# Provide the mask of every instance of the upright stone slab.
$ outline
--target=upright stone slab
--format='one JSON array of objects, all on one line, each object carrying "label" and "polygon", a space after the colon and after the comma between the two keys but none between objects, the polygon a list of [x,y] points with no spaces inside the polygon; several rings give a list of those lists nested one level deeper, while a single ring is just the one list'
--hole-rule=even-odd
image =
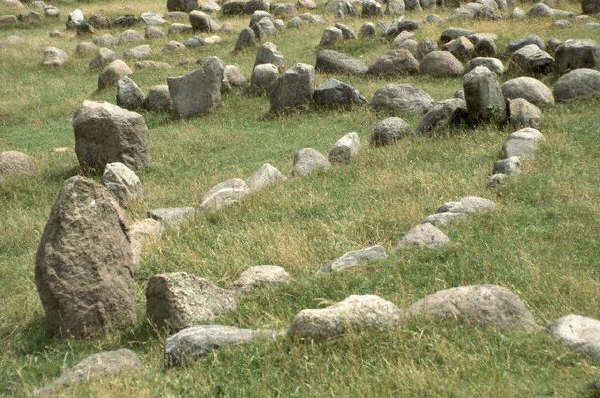
[{"label": "upright stone slab", "polygon": [[65,181],[53,206],[39,245],[36,257],[35,276],[36,286],[46,314],[46,322],[52,333],[62,337],[74,337],[81,338],[102,335],[109,330],[133,324],[136,319],[132,275],[133,259],[124,214],[109,191],[95,181],[79,176],[74,176]]},{"label": "upright stone slab", "polygon": [[472,122],[493,120],[502,121],[506,118],[506,106],[503,94],[496,74],[484,66],[478,66],[468,73],[463,78],[463,86],[467,108],[468,116]]},{"label": "upright stone slab", "polygon": [[214,111],[221,102],[221,88],[223,77],[223,70],[222,63],[217,57],[211,57],[206,59],[204,65],[200,68],[186,75],[175,77],[171,77],[167,79],[169,90],[174,107],[177,113],[183,118],[205,115]]},{"label": "upright stone slab", "polygon": [[140,170],[147,166],[149,161],[148,148],[148,130],[142,115],[124,109],[106,102],[84,101],[83,106],[75,114],[72,122],[75,136],[75,151],[81,166],[103,170],[107,163],[120,162],[134,170]]},{"label": "upright stone slab", "polygon": [[275,113],[283,111],[287,109],[300,107],[309,105],[312,101],[313,95],[315,89],[314,84],[315,81],[314,68],[310,65],[299,63],[292,68],[286,71],[273,85],[269,93],[269,98],[271,107],[270,111]]}]

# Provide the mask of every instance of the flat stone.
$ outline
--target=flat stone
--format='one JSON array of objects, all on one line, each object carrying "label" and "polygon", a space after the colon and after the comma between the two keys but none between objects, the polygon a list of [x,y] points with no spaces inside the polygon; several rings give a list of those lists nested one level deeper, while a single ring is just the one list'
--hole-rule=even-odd
[{"label": "flat stone", "polygon": [[384,247],[377,245],[374,246],[368,247],[360,250],[352,251],[346,253],[342,256],[334,260],[322,267],[322,271],[329,272],[338,272],[348,268],[358,266],[373,260],[388,258]]},{"label": "flat stone", "polygon": [[233,284],[233,288],[243,293],[246,293],[254,289],[270,285],[285,284],[291,282],[293,279],[283,267],[271,265],[260,265],[251,267],[244,271],[240,276]]},{"label": "flat stone", "polygon": [[193,207],[181,207],[179,208],[159,208],[148,211],[148,217],[158,221],[162,223],[166,227],[175,228],[179,226],[184,222],[192,218],[196,211]]},{"label": "flat stone", "polygon": [[211,210],[218,210],[236,203],[249,193],[250,193],[250,189],[244,180],[237,178],[232,178],[214,186],[204,195],[200,206],[202,209]]},{"label": "flat stone", "polygon": [[586,355],[595,362],[600,362],[600,321],[595,319],[573,314],[569,314],[558,319],[552,322],[548,327],[550,334],[571,349],[575,351],[580,352]]}]

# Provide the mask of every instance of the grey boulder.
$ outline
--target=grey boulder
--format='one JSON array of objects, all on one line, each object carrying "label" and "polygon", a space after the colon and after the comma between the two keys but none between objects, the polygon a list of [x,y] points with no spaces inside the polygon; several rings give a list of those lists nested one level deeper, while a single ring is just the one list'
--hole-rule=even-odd
[{"label": "grey boulder", "polygon": [[334,163],[346,163],[348,162],[357,155],[360,149],[360,140],[358,134],[354,132],[349,132],[339,139],[330,150],[328,154],[328,158],[329,162]]},{"label": "grey boulder", "polygon": [[331,166],[328,159],[319,152],[311,148],[303,148],[295,153],[293,159],[293,165],[291,173],[292,177],[302,177],[310,175],[316,171],[326,169]]},{"label": "grey boulder", "polygon": [[120,205],[126,207],[132,202],[142,196],[142,185],[137,175],[132,170],[122,163],[118,162],[108,163],[105,167],[102,179],[102,183],[117,199]]},{"label": "grey boulder", "polygon": [[384,246],[376,245],[359,250],[351,251],[346,253],[342,256],[330,262],[321,268],[326,272],[338,272],[348,268],[355,267],[373,260],[388,258]]},{"label": "grey boulder", "polygon": [[411,84],[400,84],[390,83],[376,90],[371,101],[371,105],[375,110],[396,113],[423,114],[427,112],[433,105],[433,99],[427,93]]}]

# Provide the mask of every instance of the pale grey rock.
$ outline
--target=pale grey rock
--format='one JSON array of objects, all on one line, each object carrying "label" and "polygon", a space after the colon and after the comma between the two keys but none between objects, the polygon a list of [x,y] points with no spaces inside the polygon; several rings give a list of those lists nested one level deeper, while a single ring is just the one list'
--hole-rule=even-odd
[{"label": "pale grey rock", "polygon": [[496,173],[494,174],[488,178],[488,181],[487,186],[490,188],[494,188],[504,183],[504,182],[508,177],[509,176],[503,173]]},{"label": "pale grey rock", "polygon": [[181,207],[179,208],[159,208],[148,211],[148,217],[158,221],[166,227],[173,228],[179,227],[181,224],[190,219],[195,215],[196,210],[192,207]]},{"label": "pale grey rock", "polygon": [[224,68],[221,61],[215,57],[208,58],[203,66],[188,74],[177,77],[169,77],[167,80],[172,101],[176,112],[183,118],[188,118],[194,116],[207,114],[213,112],[221,102],[221,88]]},{"label": "pale grey rock", "polygon": [[170,69],[171,67],[168,63],[155,61],[147,60],[142,60],[144,61],[139,61],[135,63],[135,66],[136,70],[139,69]]},{"label": "pale grey rock", "polygon": [[557,101],[567,101],[576,98],[583,98],[593,96],[600,96],[600,71],[584,68],[580,68],[569,72],[561,76],[554,84],[553,89],[553,93]]},{"label": "pale grey rock", "polygon": [[450,242],[449,238],[443,232],[433,225],[428,223],[422,223],[424,224],[419,224],[409,230],[398,243],[398,248],[400,249],[412,247],[421,247],[431,249],[438,249],[446,245]]},{"label": "pale grey rock", "polygon": [[345,253],[344,255],[330,262],[321,268],[323,272],[338,272],[348,268],[350,268],[358,266],[373,260],[388,258],[384,247],[377,245],[369,247]]},{"label": "pale grey rock", "polygon": [[508,176],[513,175],[517,175],[521,173],[521,162],[518,156],[511,157],[499,160],[494,163],[492,174],[504,174]]},{"label": "pale grey rock", "polygon": [[509,80],[502,84],[502,91],[505,98],[507,99],[523,98],[532,103],[538,106],[549,106],[554,105],[555,102],[552,90],[540,81],[534,78],[526,76],[519,77]]},{"label": "pale grey rock", "polygon": [[462,36],[467,36],[467,37],[473,34],[474,32],[470,30],[462,28],[452,27],[443,31],[440,37],[440,43],[443,44]]},{"label": "pale grey rock", "polygon": [[401,48],[399,49],[393,49],[382,55],[376,58],[374,62],[369,67],[367,73],[374,75],[383,75],[397,77],[395,76],[410,74],[415,74],[419,72],[419,62],[408,49]]},{"label": "pale grey rock", "polygon": [[322,83],[314,92],[313,97],[314,101],[317,106],[330,108],[349,107],[356,105],[362,105],[367,102],[365,97],[361,95],[358,91],[349,85],[342,82],[336,79],[331,78]]},{"label": "pale grey rock", "polygon": [[508,158],[517,157],[521,159],[534,157],[538,149],[540,143],[545,142],[545,138],[541,132],[533,128],[527,127],[512,133],[504,144],[502,150],[502,158]]},{"label": "pale grey rock", "polygon": [[370,138],[371,145],[376,146],[382,146],[394,144],[399,140],[413,134],[408,125],[403,119],[396,117],[389,117],[377,123]]},{"label": "pale grey rock", "polygon": [[148,110],[158,112],[171,112],[173,109],[173,104],[170,93],[168,85],[163,84],[150,87],[148,94],[144,100],[143,107]]},{"label": "pale grey rock", "polygon": [[218,210],[236,203],[249,193],[250,193],[250,189],[244,180],[237,178],[232,178],[216,185],[209,190],[203,197],[200,206],[202,209],[209,210]]},{"label": "pale grey rock", "polygon": [[187,48],[184,44],[174,40],[171,40],[163,46],[162,50],[162,53],[179,53],[184,52],[188,49]]},{"label": "pale grey rock", "polygon": [[442,49],[451,53],[459,60],[465,62],[472,58],[475,50],[473,43],[464,36],[459,37],[450,41],[443,46]]},{"label": "pale grey rock", "polygon": [[405,4],[404,0],[387,0],[386,5],[385,14],[388,15],[403,15],[405,11]]},{"label": "pale grey rock", "polygon": [[343,34],[341,30],[336,27],[332,26],[325,29],[322,34],[319,44],[319,46],[324,47],[333,46],[338,43],[344,40]]},{"label": "pale grey rock", "polygon": [[256,36],[253,30],[249,28],[244,28],[240,33],[236,42],[234,50],[236,52],[242,51],[246,48],[250,47],[254,47],[256,44]]},{"label": "pale grey rock", "polygon": [[554,58],[535,44],[530,44],[520,48],[513,53],[510,60],[510,68],[521,73],[532,74],[544,74],[550,72],[554,67]]},{"label": "pale grey rock", "polygon": [[328,159],[330,163],[346,163],[356,156],[357,156],[360,149],[360,140],[358,134],[355,132],[349,132],[342,137],[338,140],[336,142],[330,150],[328,154]]},{"label": "pale grey rock", "polygon": [[32,158],[24,153],[16,151],[5,151],[0,153],[0,183],[7,179],[22,176],[33,176],[36,172],[36,167]]},{"label": "pale grey rock", "polygon": [[310,65],[299,63],[292,68],[283,73],[271,87],[269,91],[270,113],[278,113],[289,109],[308,106],[312,102],[312,98],[314,93],[314,83],[315,79],[314,68]]},{"label": "pale grey rock", "polygon": [[479,66],[484,66],[490,70],[498,75],[504,74],[504,66],[501,60],[491,57],[477,57],[470,60],[465,66],[465,73],[467,73]]},{"label": "pale grey rock", "polygon": [[106,164],[102,178],[102,183],[117,199],[120,205],[124,207],[128,207],[130,203],[138,199],[142,194],[142,184],[135,172],[122,163],[118,162]]},{"label": "pale grey rock", "polygon": [[261,94],[269,91],[271,86],[276,82],[279,76],[279,71],[276,65],[268,63],[264,64],[256,65],[251,76],[251,87],[254,92]]},{"label": "pale grey rock", "polygon": [[129,232],[134,267],[133,271],[135,271],[140,264],[141,258],[142,250],[151,244],[158,242],[164,230],[164,226],[161,222],[151,218],[146,218],[135,223],[130,227]]},{"label": "pale grey rock", "polygon": [[75,51],[75,55],[79,57],[82,57],[97,53],[98,49],[98,48],[94,43],[90,42],[81,42],[77,44]]},{"label": "pale grey rock", "polygon": [[362,0],[361,18],[366,18],[375,17],[383,15],[383,9],[380,3],[374,0]]},{"label": "pale grey rock", "polygon": [[466,118],[467,114],[467,109],[465,100],[461,98],[452,98],[434,103],[430,110],[425,115],[419,124],[416,130],[416,136],[424,136],[457,123]]},{"label": "pale grey rock", "polygon": [[98,90],[102,90],[115,85],[119,80],[128,75],[134,73],[125,62],[119,59],[116,59],[107,65],[100,73],[98,77]]},{"label": "pale grey rock", "polygon": [[433,99],[427,93],[411,84],[401,84],[389,83],[375,91],[370,105],[376,110],[390,112],[394,114],[400,113],[419,114],[423,114],[430,110],[433,104]]},{"label": "pale grey rock", "polygon": [[468,117],[472,122],[497,120],[498,121],[504,121],[506,117],[506,106],[504,97],[496,74],[484,66],[478,66],[463,76],[463,85]]},{"label": "pale grey rock", "polygon": [[462,219],[466,217],[465,213],[444,212],[432,214],[426,217],[421,223],[428,223],[433,225],[437,227],[444,226],[457,219]]},{"label": "pale grey rock", "polygon": [[343,39],[345,40],[349,40],[356,39],[357,37],[353,30],[349,27],[348,26],[341,23],[337,23],[336,22],[335,27],[341,30],[343,35]]},{"label": "pale grey rock", "polygon": [[351,75],[363,75],[367,73],[368,67],[361,61],[339,52],[332,50],[320,50],[317,54],[315,69],[324,73],[339,73]]},{"label": "pale grey rock", "polygon": [[140,20],[148,26],[158,26],[166,23],[168,22],[164,19],[162,14],[153,12],[145,12],[140,15]]},{"label": "pale grey rock", "polygon": [[[363,24],[360,28],[358,36],[361,39],[374,37],[376,33],[376,29],[374,24],[370,22]],[[388,0],[388,5],[390,1],[393,2],[396,0]],[[404,1],[402,0],[398,0],[402,2]]]},{"label": "pale grey rock", "polygon": [[247,82],[247,78],[241,72],[240,68],[235,65],[226,65],[224,69],[222,86],[222,90],[231,90],[236,87],[240,87],[244,86]]},{"label": "pale grey rock", "polygon": [[254,289],[270,285],[285,284],[291,282],[293,279],[283,267],[271,265],[260,265],[251,267],[244,271],[240,276],[233,284],[233,288],[242,293],[246,293]]},{"label": "pale grey rock", "polygon": [[105,33],[92,39],[93,43],[100,47],[113,47],[118,43],[118,39],[117,39],[112,35],[109,33]]},{"label": "pale grey rock", "polygon": [[126,51],[123,55],[124,60],[137,59],[142,59],[146,58],[150,56],[152,51],[150,45],[140,45]]},{"label": "pale grey rock", "polygon": [[508,53],[513,53],[521,48],[531,44],[537,45],[540,49],[545,50],[545,45],[543,40],[537,35],[532,34],[523,38],[511,40],[507,46],[506,51]]},{"label": "pale grey rock", "polygon": [[518,129],[529,127],[536,129],[540,128],[542,113],[540,109],[523,98],[515,98],[517,99],[508,100],[508,108],[509,120],[511,127]]},{"label": "pale grey rock", "polygon": [[600,320],[573,314],[569,314],[558,319],[552,322],[548,327],[550,334],[571,349],[575,351],[580,352],[586,355],[595,362],[600,362]]},{"label": "pale grey rock", "polygon": [[462,75],[464,71],[464,66],[453,54],[447,51],[432,51],[426,55],[421,61],[419,69],[421,73],[437,77],[449,77]]},{"label": "pale grey rock", "polygon": [[276,45],[270,42],[263,43],[258,49],[257,54],[255,59],[254,68],[258,65],[265,64],[271,64],[276,65],[279,71],[281,72],[285,70],[285,63],[283,54],[279,52]]},{"label": "pale grey rock", "polygon": [[331,166],[327,158],[313,148],[303,148],[295,153],[293,159],[293,165],[291,173],[292,177],[302,177],[307,176],[319,170],[327,169]]},{"label": "pale grey rock", "polygon": [[272,187],[288,179],[276,168],[269,163],[265,163],[250,177],[245,181],[250,191],[256,191]]},{"label": "pale grey rock", "polygon": [[117,98],[116,96],[117,105],[121,107],[129,110],[133,110],[137,108],[141,107],[144,100],[144,94],[134,81],[128,77],[124,77],[117,82]]},{"label": "pale grey rock", "polygon": [[584,68],[600,70],[600,47],[596,41],[592,40],[568,40],[556,47],[556,71],[559,76],[576,69]]},{"label": "pale grey rock", "polygon": [[161,28],[157,26],[149,25],[145,27],[144,38],[148,40],[154,39],[157,39],[165,37],[165,34]]},{"label": "pale grey rock", "polygon": [[98,50],[98,52],[96,55],[90,62],[88,66],[91,70],[103,68],[112,62],[118,59],[119,57],[113,50],[103,47]]},{"label": "pale grey rock", "polygon": [[298,13],[295,5],[291,3],[279,3],[277,4],[273,4],[271,8],[272,13],[275,17],[282,18],[289,18],[294,16]]},{"label": "pale grey rock", "polygon": [[467,196],[458,201],[451,202],[447,202],[442,205],[436,209],[436,213],[444,213],[448,212],[453,213],[468,214],[481,213],[489,211],[495,209],[495,203],[491,200],[475,196]]},{"label": "pale grey rock", "polygon": [[428,54],[433,51],[439,50],[437,44],[433,39],[429,38],[424,38],[418,42],[416,58],[420,60],[421,60]]},{"label": "pale grey rock", "polygon": [[193,30],[203,32],[213,32],[221,30],[221,25],[216,22],[211,16],[202,11],[194,10],[189,13],[189,20]]},{"label": "pale grey rock", "polygon": [[139,42],[144,40],[142,34],[135,30],[131,29],[123,31],[119,38],[119,44],[123,44]]},{"label": "pale grey rock", "polygon": [[192,25],[188,24],[180,23],[173,23],[169,26],[168,33],[169,35],[178,34],[190,33],[194,31]]},{"label": "pale grey rock", "polygon": [[551,17],[555,14],[555,10],[545,4],[540,2],[536,4],[531,8],[527,11],[527,15],[531,17]]},{"label": "pale grey rock", "polygon": [[68,56],[64,50],[54,47],[46,47],[44,50],[44,54],[42,64],[46,66],[60,66],[64,64],[68,60]]}]

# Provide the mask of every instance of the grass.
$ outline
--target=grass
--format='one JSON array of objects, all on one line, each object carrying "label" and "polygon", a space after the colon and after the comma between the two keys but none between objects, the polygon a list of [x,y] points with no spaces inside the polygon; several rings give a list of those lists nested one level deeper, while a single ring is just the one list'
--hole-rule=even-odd
[{"label": "grass", "polygon": [[[55,45],[71,54],[79,40],[69,31],[65,39],[49,39],[47,32],[63,26],[64,16],[58,22],[47,19],[41,27],[0,28],[0,38],[17,32],[25,44],[0,50],[0,149],[25,151],[38,162],[39,175],[0,186],[0,219],[5,232],[0,235],[0,344],[0,396],[25,396],[93,352],[128,347],[138,352],[147,367],[143,376],[101,380],[62,391],[58,396],[392,396],[449,397],[594,396],[588,385],[599,368],[582,355],[570,351],[544,333],[525,335],[444,322],[412,322],[387,333],[353,334],[327,341],[299,344],[283,339],[221,350],[183,369],[163,369],[163,337],[145,321],[145,285],[151,274],[184,270],[228,287],[247,266],[272,263],[285,267],[297,281],[289,286],[255,291],[232,312],[214,322],[245,327],[285,328],[300,309],[318,307],[353,294],[376,294],[403,307],[436,290],[467,284],[492,283],[512,288],[528,305],[540,326],[569,312],[600,318],[600,266],[600,172],[598,168],[600,119],[598,98],[545,108],[542,130],[548,140],[534,161],[525,164],[525,173],[492,192],[484,184],[511,128],[493,125],[455,129],[427,139],[408,139],[395,146],[375,149],[366,145],[374,124],[385,116],[364,107],[351,112],[315,111],[265,119],[269,100],[237,91],[227,94],[219,111],[206,117],[183,121],[142,110],[150,131],[151,166],[139,174],[144,186],[144,198],[127,211],[131,220],[141,219],[149,208],[196,205],[211,186],[232,177],[246,178],[265,161],[288,173],[294,151],[310,146],[324,153],[345,132],[357,131],[364,145],[356,161],[307,178],[291,180],[275,188],[248,196],[242,203],[214,214],[202,213],[178,231],[168,231],[158,245],[145,253],[134,280],[139,322],[130,329],[92,340],[57,340],[46,333],[43,312],[33,281],[34,255],[51,206],[64,179],[80,172],[74,152],[56,153],[54,147],[74,147],[71,117],[84,99],[115,101],[115,90],[96,92],[97,73],[86,70],[89,59],[72,57],[64,67],[53,69],[40,66],[44,46]],[[454,223],[445,229],[453,244],[439,251],[412,250],[395,252],[389,259],[331,276],[316,273],[321,264],[348,251],[378,243],[391,251],[402,234],[444,202],[468,195],[484,196],[498,203],[498,211]],[[174,67],[167,71],[138,71],[131,77],[144,89],[195,68],[193,64],[178,66],[176,61],[214,55],[239,66],[248,77],[256,53],[252,50],[233,56],[236,33],[247,24],[247,18],[227,18],[234,33],[222,33],[223,43],[177,55],[161,55],[160,50],[169,39],[184,41],[185,35],[151,41],[155,60],[170,62]],[[508,41],[534,32],[544,38],[590,38],[600,41],[599,31],[584,30],[578,22],[570,29],[553,28],[549,19],[424,25],[415,36],[438,38],[443,29],[455,25],[498,34],[498,45],[502,50]],[[385,82],[411,82],[438,99],[449,98],[461,85],[461,80],[412,76],[393,79],[335,76],[354,86],[369,99]],[[299,31],[285,30],[272,39],[283,53],[288,67],[298,62],[312,63],[323,26],[309,26]],[[117,1],[56,3],[64,13],[75,7],[112,16],[147,11],[164,12],[164,3],[136,0],[123,5]],[[369,62],[389,47],[383,39],[344,42],[338,49]],[[357,31],[364,20],[343,21]],[[400,115],[415,128],[420,118]],[[577,4],[565,3],[562,7],[577,11]],[[330,76],[317,74],[317,84]],[[553,75],[542,79],[551,85]],[[116,46],[120,54],[128,47]]]}]

